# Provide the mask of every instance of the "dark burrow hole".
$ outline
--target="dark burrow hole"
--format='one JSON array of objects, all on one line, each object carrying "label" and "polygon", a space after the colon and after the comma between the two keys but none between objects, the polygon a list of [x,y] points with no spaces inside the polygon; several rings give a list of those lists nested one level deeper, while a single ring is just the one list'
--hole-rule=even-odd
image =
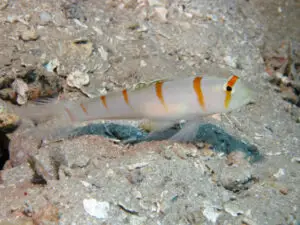
[{"label": "dark burrow hole", "polygon": [[8,137],[7,137],[5,133],[1,132],[0,133],[0,170],[2,170],[7,160],[9,160],[9,143],[10,141]]}]

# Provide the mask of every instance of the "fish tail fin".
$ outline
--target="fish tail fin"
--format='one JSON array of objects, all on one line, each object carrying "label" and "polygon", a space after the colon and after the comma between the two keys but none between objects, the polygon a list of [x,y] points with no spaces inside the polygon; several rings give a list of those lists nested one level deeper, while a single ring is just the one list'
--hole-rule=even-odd
[{"label": "fish tail fin", "polygon": [[22,119],[28,119],[32,121],[36,124],[38,124],[46,122],[55,118],[59,118],[66,122],[71,122],[71,119],[67,112],[66,108],[68,108],[68,102],[63,100],[59,100],[56,98],[43,98],[45,99],[40,99],[36,101],[32,104],[28,104],[24,106],[14,108],[14,112]]},{"label": "fish tail fin", "polygon": [[29,130],[31,136],[33,136],[38,139],[46,140],[51,140],[69,137],[73,128],[72,114],[68,109],[72,107],[72,103],[68,101],[63,100],[59,100],[56,98],[47,98],[43,99],[40,99],[31,104],[19,107],[14,107],[13,112],[21,119],[21,123],[25,123],[25,128],[28,121],[32,121],[35,127],[31,127]]}]

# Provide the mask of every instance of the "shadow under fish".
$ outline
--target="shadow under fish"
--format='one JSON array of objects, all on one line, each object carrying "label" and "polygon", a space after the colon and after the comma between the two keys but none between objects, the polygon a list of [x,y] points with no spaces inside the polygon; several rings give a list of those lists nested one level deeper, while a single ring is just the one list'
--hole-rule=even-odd
[{"label": "shadow under fish", "polygon": [[[180,131],[181,127],[180,125],[175,125],[171,127],[161,131],[157,131],[151,134],[133,126],[128,125],[124,125],[112,123],[103,123],[101,124],[91,124],[82,127],[76,128],[71,132],[73,137],[85,135],[98,135],[114,139],[120,140],[121,143],[126,144],[135,144],[146,141],[153,141],[168,140],[173,136]],[[217,126],[212,124],[200,124],[195,136],[192,140],[188,141],[192,143],[203,142],[209,144],[213,146],[213,150],[217,152],[222,152],[226,154],[236,151],[241,151],[245,153],[248,160],[252,162],[260,160],[262,157],[258,150],[256,146],[252,145],[240,140],[224,131],[224,130]]]}]

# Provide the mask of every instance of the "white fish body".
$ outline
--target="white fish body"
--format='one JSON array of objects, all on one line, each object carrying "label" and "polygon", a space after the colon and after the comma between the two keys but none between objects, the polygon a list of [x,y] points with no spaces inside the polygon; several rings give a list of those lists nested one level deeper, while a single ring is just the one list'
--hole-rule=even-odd
[{"label": "white fish body", "polygon": [[194,117],[226,112],[233,110],[249,102],[251,95],[249,90],[237,76],[232,76],[228,79],[213,77],[191,77],[169,81],[158,81],[147,87],[131,91],[124,90],[119,93],[114,93],[87,100],[77,104],[64,105],[64,110],[72,121],[84,121],[100,119],[143,119],[145,118],[155,120],[176,120],[193,118]]},{"label": "white fish body", "polygon": [[[217,113],[222,113],[230,111],[240,107],[249,102],[252,96],[251,92],[236,75],[234,75],[227,79],[223,78],[206,76],[202,77],[199,76],[167,81],[158,81],[146,87],[133,90],[126,90],[90,99],[80,102],[60,102],[56,104],[48,104],[23,110],[19,113],[21,117],[27,117],[37,120],[41,118],[56,116],[63,117],[62,124],[98,120],[122,120],[149,119],[153,121],[161,121],[162,124],[171,124],[181,120],[188,120],[195,121],[199,117]],[[192,128],[186,128],[187,132],[183,130],[175,139],[183,139],[180,137],[190,135],[196,128],[198,123],[194,122]]]}]

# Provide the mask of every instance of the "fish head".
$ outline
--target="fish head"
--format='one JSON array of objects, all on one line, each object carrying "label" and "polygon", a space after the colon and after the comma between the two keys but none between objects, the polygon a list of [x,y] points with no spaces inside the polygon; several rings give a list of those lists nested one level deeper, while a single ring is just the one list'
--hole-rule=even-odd
[{"label": "fish head", "polygon": [[225,95],[224,102],[224,106],[226,110],[226,111],[230,111],[236,109],[253,101],[255,97],[255,94],[253,90],[240,79],[236,76],[231,76],[225,83],[223,87],[224,95]]}]

